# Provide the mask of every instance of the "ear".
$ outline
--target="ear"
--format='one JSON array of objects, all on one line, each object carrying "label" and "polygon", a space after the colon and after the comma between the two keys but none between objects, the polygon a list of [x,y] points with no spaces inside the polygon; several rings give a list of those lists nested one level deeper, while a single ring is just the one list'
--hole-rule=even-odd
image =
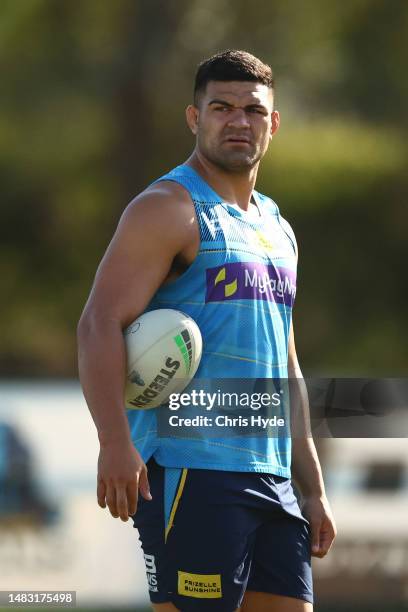
[{"label": "ear", "polygon": [[198,130],[198,122],[199,112],[198,108],[193,105],[189,105],[186,109],[186,120],[189,127],[193,134],[196,135]]},{"label": "ear", "polygon": [[271,124],[270,139],[272,139],[272,137],[276,132],[279,128],[280,122],[280,115],[278,111],[274,110],[271,115]]}]

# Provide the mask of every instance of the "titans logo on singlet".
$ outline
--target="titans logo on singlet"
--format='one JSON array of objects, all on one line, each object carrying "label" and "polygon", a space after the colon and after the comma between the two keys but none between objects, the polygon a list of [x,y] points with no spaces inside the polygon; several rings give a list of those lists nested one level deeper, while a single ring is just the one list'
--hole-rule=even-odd
[{"label": "titans logo on singlet", "polygon": [[[280,215],[277,205],[269,198],[255,191],[253,197],[260,213],[256,218],[227,203],[189,166],[181,165],[159,179],[174,181],[182,185],[190,194],[194,205],[200,232],[200,246],[196,258],[186,271],[174,281],[160,288],[154,296],[147,309],[170,308],[182,310],[197,322],[203,337],[203,356],[196,375],[197,379],[232,378],[287,378],[288,340],[296,286],[297,246],[291,227]],[[190,439],[177,437],[159,438],[157,434],[157,413],[160,408],[146,411],[131,410],[127,413],[133,441],[146,462],[152,455],[163,466],[174,467],[263,472],[290,478],[290,437],[267,436],[222,438],[195,437]]]}]

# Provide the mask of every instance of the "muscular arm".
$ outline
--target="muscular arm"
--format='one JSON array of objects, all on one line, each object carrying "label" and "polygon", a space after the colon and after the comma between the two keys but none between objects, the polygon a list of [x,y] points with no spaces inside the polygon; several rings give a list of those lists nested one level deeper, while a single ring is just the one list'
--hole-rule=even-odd
[{"label": "muscular arm", "polygon": [[79,372],[84,394],[97,429],[101,447],[98,474],[98,502],[103,508],[107,503],[113,516],[119,516],[124,520],[136,511],[137,493],[139,488],[144,497],[149,498],[146,468],[138,453],[132,444],[123,401],[125,376],[125,353],[122,330],[143,311],[156,291],[166,278],[175,257],[190,246],[195,220],[192,202],[183,188],[174,184],[162,183],[139,195],[125,210],[114,236],[99,266],[91,293],[78,326]]},{"label": "muscular arm", "polygon": [[311,434],[307,388],[302,375],[296,353],[293,328],[293,322],[290,330],[288,360],[288,375],[290,380],[292,445],[292,471],[293,477],[303,496],[303,512],[310,523],[312,535],[312,555],[322,557],[328,552],[336,534],[336,529],[325,491],[322,473],[314,442]]}]

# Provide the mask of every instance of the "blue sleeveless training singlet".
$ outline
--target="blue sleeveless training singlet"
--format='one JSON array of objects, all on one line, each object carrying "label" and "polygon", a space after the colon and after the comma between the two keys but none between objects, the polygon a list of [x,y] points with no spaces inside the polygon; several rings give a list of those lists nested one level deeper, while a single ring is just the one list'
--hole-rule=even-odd
[{"label": "blue sleeveless training singlet", "polygon": [[[287,378],[288,340],[296,288],[297,249],[294,235],[290,226],[280,215],[277,205],[269,198],[255,191],[253,197],[260,213],[259,218],[226,203],[190,166],[182,165],[157,180],[176,181],[188,191],[194,204],[200,235],[200,246],[196,258],[182,275],[157,291],[146,310],[169,308],[181,310],[193,318],[200,328],[203,339],[203,356],[195,378],[201,379],[228,378]],[[290,474],[291,437],[258,437],[202,438],[157,437],[157,410],[126,410],[133,442],[146,462],[152,455],[162,466],[271,473],[288,478]]]}]

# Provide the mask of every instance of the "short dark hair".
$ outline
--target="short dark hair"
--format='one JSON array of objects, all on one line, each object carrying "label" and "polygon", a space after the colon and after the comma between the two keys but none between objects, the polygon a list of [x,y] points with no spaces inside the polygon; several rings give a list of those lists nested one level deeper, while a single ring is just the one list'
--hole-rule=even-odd
[{"label": "short dark hair", "polygon": [[208,81],[249,81],[258,82],[267,86],[273,91],[274,87],[274,82],[271,67],[260,60],[248,52],[240,50],[225,50],[214,55],[199,64],[195,78],[194,91],[194,105],[198,103],[199,94],[205,91]]}]

